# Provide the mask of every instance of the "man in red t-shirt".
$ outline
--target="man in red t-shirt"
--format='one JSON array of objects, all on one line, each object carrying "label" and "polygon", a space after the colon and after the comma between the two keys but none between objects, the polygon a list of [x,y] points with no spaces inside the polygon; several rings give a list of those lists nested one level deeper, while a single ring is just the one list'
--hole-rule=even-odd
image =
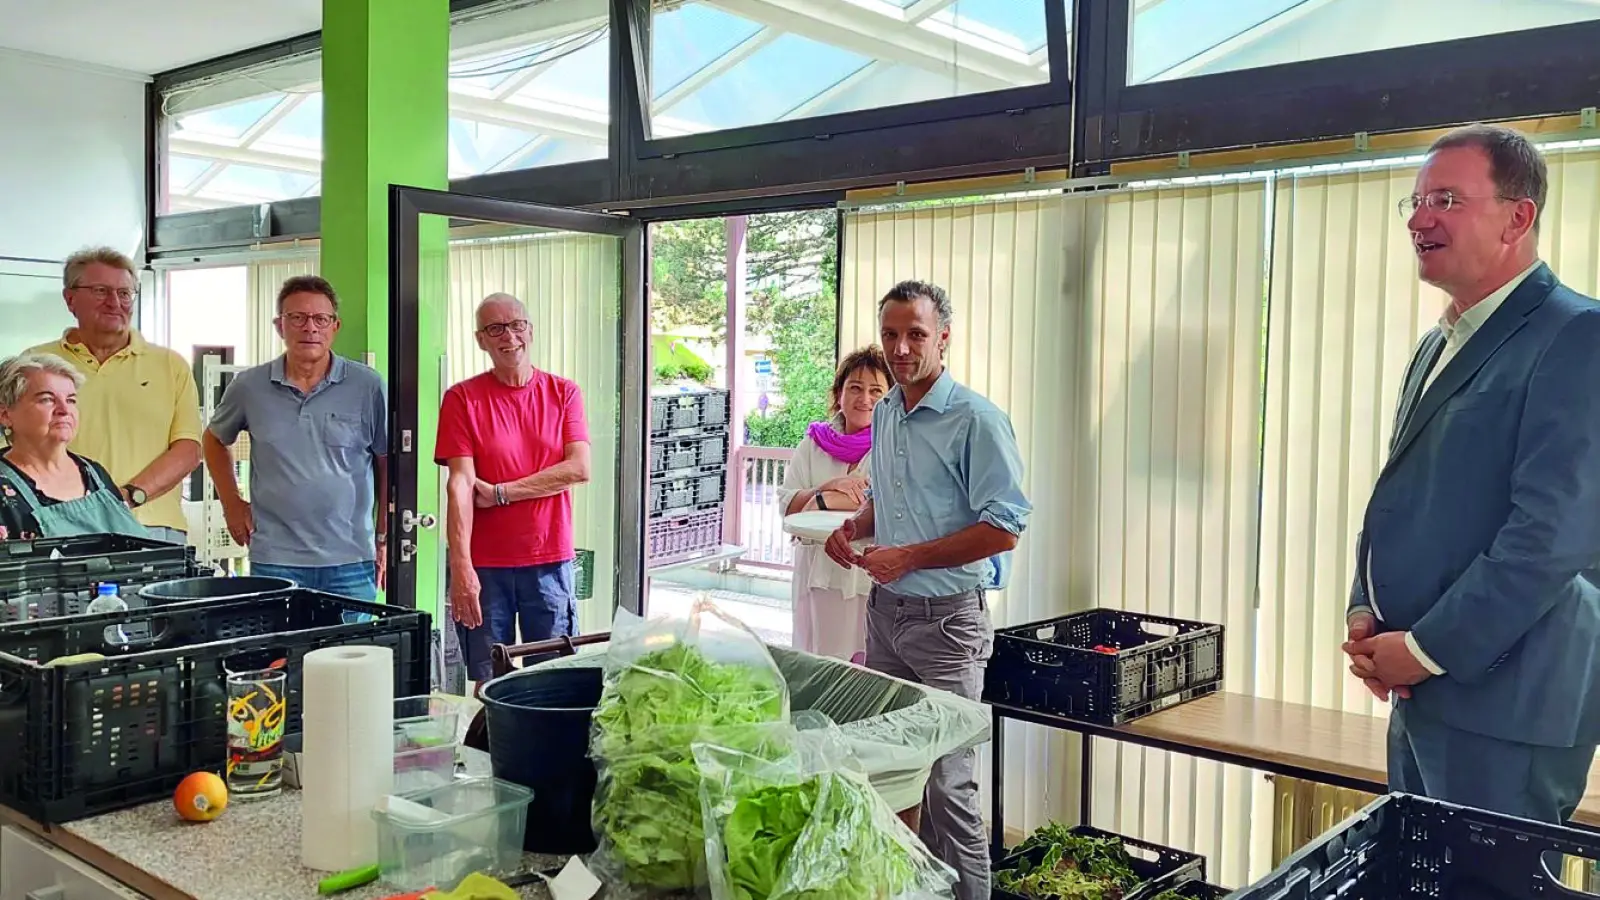
[{"label": "man in red t-shirt", "polygon": [[526,355],[531,326],[523,303],[506,293],[487,296],[477,309],[476,343],[491,357],[492,370],[452,386],[445,395],[438,423],[436,462],[448,467],[447,528],[451,613],[457,625],[471,678],[480,683],[490,678],[489,648],[495,643],[516,644],[518,625],[523,642],[577,634],[572,563],[574,557],[571,488],[590,478],[590,446],[580,390],[574,382],[534,368]]}]

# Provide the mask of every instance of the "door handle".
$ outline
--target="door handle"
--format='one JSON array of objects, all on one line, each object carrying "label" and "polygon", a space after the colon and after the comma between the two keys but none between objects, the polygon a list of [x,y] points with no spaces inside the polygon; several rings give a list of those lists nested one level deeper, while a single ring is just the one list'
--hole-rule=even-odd
[{"label": "door handle", "polygon": [[418,550],[416,543],[408,538],[401,541],[400,546],[400,562],[405,563],[411,562],[417,554]]},{"label": "door handle", "polygon": [[411,533],[419,527],[425,529],[433,529],[437,523],[436,517],[432,514],[425,513],[419,516],[412,510],[402,510],[401,523],[403,533]]}]

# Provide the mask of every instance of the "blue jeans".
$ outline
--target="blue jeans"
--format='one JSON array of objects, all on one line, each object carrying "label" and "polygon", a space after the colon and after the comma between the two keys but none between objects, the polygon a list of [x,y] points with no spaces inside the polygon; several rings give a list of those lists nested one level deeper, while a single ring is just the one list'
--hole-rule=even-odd
[{"label": "blue jeans", "polygon": [[470,679],[480,684],[492,678],[491,648],[496,643],[510,645],[517,643],[519,628],[521,641],[534,642],[578,634],[573,566],[571,561],[515,568],[475,568],[481,585],[480,600],[483,621],[480,627],[471,630],[457,622],[457,634]]},{"label": "blue jeans", "polygon": [[[377,590],[375,564],[369,561],[349,564],[318,567],[251,563],[250,573],[257,576],[282,578],[292,581],[299,587],[368,602],[376,602]],[[347,612],[343,617],[347,623],[364,621],[369,618],[366,614]]]}]

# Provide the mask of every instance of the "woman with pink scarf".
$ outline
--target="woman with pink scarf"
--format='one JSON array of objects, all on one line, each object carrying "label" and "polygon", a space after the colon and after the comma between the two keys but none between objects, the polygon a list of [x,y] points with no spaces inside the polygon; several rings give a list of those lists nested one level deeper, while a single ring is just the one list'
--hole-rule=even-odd
[{"label": "woman with pink scarf", "polygon": [[[806,510],[856,511],[864,503],[867,487],[866,458],[871,447],[872,411],[892,383],[885,357],[875,345],[851,353],[839,363],[832,387],[829,421],[813,423],[795,451],[780,494],[785,516]],[[826,556],[820,545],[801,540],[796,547],[793,580],[794,647],[805,651],[860,663],[864,661],[866,638],[866,605],[872,582],[863,569],[841,567]]]}]

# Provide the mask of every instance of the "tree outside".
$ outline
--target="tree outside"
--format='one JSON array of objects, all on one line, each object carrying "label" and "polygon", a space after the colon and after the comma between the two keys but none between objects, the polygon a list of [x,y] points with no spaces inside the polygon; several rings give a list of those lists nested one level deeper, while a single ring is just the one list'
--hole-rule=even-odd
[{"label": "tree outside", "polygon": [[[758,446],[795,447],[809,424],[825,417],[836,355],[838,258],[837,253],[837,215],[830,209],[769,214],[749,217],[746,238],[749,330],[771,339],[774,376],[781,401],[765,410],[752,411],[746,421],[748,443]],[[723,219],[701,219],[663,224],[652,232],[653,297],[651,330],[658,335],[694,325],[710,329],[719,340],[726,339],[726,231]]]}]

